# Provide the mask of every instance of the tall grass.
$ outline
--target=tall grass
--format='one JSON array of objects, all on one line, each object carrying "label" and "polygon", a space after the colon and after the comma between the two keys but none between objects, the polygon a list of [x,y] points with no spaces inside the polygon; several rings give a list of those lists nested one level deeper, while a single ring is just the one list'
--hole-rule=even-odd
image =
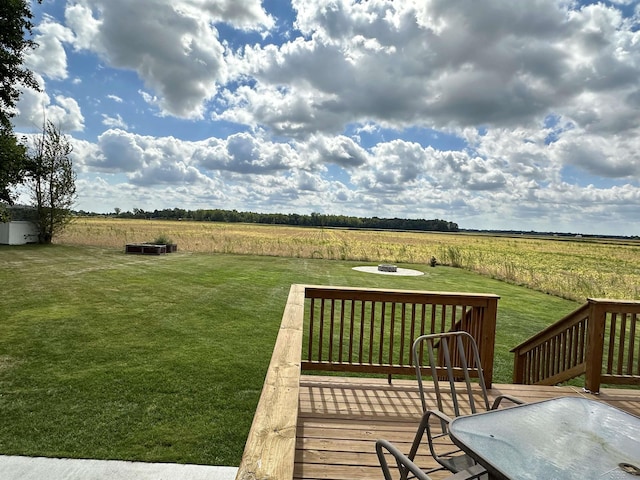
[{"label": "tall grass", "polygon": [[145,242],[162,235],[172,238],[182,250],[193,252],[224,253],[371,262],[428,264],[433,255],[442,264],[474,271],[484,275],[562,297],[581,301],[588,297],[631,299],[640,299],[640,242],[598,242],[581,239],[540,238],[410,232],[367,231],[259,225],[115,219],[111,218],[79,218],[56,241],[61,243],[123,248],[126,243]]}]

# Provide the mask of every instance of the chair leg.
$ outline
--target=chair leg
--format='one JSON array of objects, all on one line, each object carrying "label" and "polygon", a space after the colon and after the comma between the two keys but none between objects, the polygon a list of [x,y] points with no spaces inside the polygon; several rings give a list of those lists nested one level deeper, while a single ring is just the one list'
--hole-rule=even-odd
[{"label": "chair leg", "polygon": [[[386,457],[389,455],[394,459],[396,466],[399,480],[406,480],[415,478],[418,480],[431,480],[427,473],[421,469],[412,461],[403,454],[392,444],[386,440],[381,439],[376,442],[376,451],[385,480],[394,480],[389,464]],[[446,478],[445,480],[469,480],[476,479],[487,480],[488,476],[485,470],[479,465],[474,465],[469,468]]]},{"label": "chair leg", "polygon": [[383,439],[381,439],[376,442],[376,451],[385,480],[394,480],[385,455],[385,451],[394,458],[399,475],[399,480],[406,480],[410,476],[419,480],[431,480],[429,476],[403,454],[393,445],[389,442]]},{"label": "chair leg", "polygon": [[[426,441],[429,447],[430,453],[439,466],[425,471],[429,473],[441,470],[447,470],[454,473],[467,469],[475,464],[472,458],[465,454],[456,446],[450,440],[448,426],[451,420],[449,417],[437,410],[429,410],[423,415],[408,455],[409,460],[415,461],[418,450],[424,442],[425,433],[427,438]],[[438,431],[433,433],[431,422],[437,422],[438,426],[433,425]]]}]

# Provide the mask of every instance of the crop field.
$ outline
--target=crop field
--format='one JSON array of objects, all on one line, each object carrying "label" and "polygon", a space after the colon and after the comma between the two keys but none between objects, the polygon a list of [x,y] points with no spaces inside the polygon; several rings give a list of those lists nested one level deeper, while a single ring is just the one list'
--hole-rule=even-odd
[{"label": "crop field", "polygon": [[56,241],[63,244],[96,246],[123,249],[126,243],[151,242],[159,236],[169,237],[182,251],[214,253],[224,253],[349,261],[427,264],[433,255],[440,264],[466,269],[491,277],[569,299],[583,301],[588,298],[640,299],[640,242],[626,241],[596,241],[591,239],[543,238],[413,232],[372,231],[244,224],[142,220],[103,218],[77,218]]}]

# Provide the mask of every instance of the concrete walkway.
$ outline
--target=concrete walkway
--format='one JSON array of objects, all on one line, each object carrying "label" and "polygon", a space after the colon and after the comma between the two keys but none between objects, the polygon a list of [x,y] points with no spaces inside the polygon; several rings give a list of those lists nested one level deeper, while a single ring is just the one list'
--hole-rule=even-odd
[{"label": "concrete walkway", "polygon": [[155,463],[133,462],[110,460],[94,460],[58,459],[38,457],[10,456],[0,456],[0,479],[5,480],[150,480],[234,480],[237,472],[237,467],[171,464],[167,463]]}]

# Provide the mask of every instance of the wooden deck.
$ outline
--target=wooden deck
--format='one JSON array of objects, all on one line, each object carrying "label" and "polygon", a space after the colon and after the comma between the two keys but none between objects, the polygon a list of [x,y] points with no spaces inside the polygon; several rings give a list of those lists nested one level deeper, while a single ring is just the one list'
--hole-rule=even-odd
[{"label": "wooden deck", "polygon": [[[302,375],[300,381],[294,474],[294,479],[349,480],[362,479],[373,480],[382,479],[374,445],[377,438],[385,438],[407,453],[421,417],[420,400],[416,382],[407,380],[394,380],[390,386],[385,379],[350,378]],[[528,402],[538,401],[561,396],[581,396],[605,402],[640,417],[640,390],[604,389],[597,396],[585,392],[579,387],[531,386],[521,385],[494,385],[490,392],[491,398],[501,394],[510,394]],[[425,455],[419,457],[418,465],[425,468],[434,460]],[[447,477],[439,472],[432,475],[434,479]]]},{"label": "wooden deck", "polygon": [[[485,383],[490,386],[493,372],[497,296],[466,293],[426,292],[301,285],[295,284],[291,287],[271,360],[236,479],[241,480],[285,480],[296,479],[349,480],[382,478],[374,446],[376,439],[385,438],[407,453],[421,418],[421,406],[416,380],[394,380],[391,386],[383,379],[301,375],[308,370],[341,373],[406,375],[411,379],[415,373],[409,347],[420,334],[463,330],[473,335],[478,344]],[[610,311],[603,307],[591,315],[601,326],[605,318],[611,322],[607,336],[618,340],[608,342],[608,355],[596,355],[584,341],[578,341],[583,331],[602,336],[603,330],[587,325],[580,316],[578,334],[567,333],[565,327],[545,331],[542,341],[536,337],[535,345],[521,344],[518,356],[533,352],[524,365],[539,365],[547,383],[555,384],[556,366],[572,369],[576,375],[585,374],[586,379],[598,369],[592,365],[585,371],[582,353],[585,349],[586,358],[607,359],[599,373],[611,371],[610,383],[640,385],[640,373],[630,368],[609,368],[617,354],[618,365],[637,365],[639,303]],[[608,403],[640,417],[640,390],[602,389],[599,396],[586,393],[579,387],[494,385],[489,395],[509,394],[530,402],[562,396],[583,396]],[[426,448],[417,456],[416,463],[425,469],[435,465]],[[597,390],[603,374],[594,374],[591,390]],[[431,476],[436,479],[447,476],[442,472]],[[432,397],[427,404],[437,405]],[[524,368],[518,365],[519,377]]]}]

